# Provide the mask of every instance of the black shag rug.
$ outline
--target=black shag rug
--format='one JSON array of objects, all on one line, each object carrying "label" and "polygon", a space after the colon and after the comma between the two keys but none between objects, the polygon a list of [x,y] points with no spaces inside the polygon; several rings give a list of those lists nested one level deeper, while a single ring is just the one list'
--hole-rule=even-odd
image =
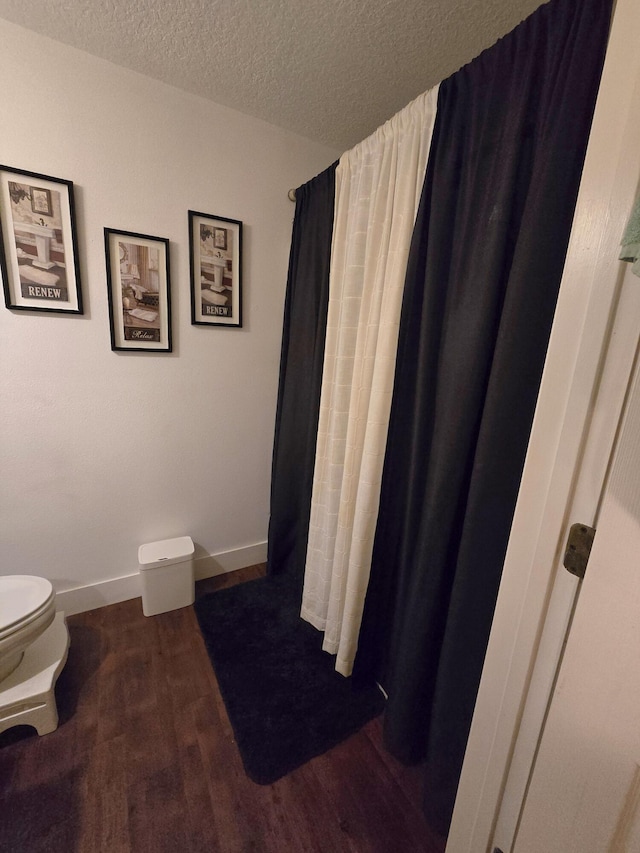
[{"label": "black shag rug", "polygon": [[383,710],[384,698],[376,687],[353,689],[352,682],[334,671],[335,658],[321,650],[322,634],[299,617],[300,587],[285,577],[262,578],[211,593],[197,600],[194,606],[200,627],[221,691],[247,775],[257,784],[270,784],[314,757],[327,751],[354,733]]}]

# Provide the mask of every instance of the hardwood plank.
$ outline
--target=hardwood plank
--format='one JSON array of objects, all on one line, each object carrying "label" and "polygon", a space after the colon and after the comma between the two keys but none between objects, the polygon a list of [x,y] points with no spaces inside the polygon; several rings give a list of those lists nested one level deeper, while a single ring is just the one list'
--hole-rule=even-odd
[{"label": "hardwood plank", "polygon": [[127,747],[124,733],[107,742],[96,742],[91,749],[87,770],[87,789],[84,802],[82,830],[77,850],[115,851],[113,853],[130,853],[127,782]]},{"label": "hardwood plank", "polygon": [[182,802],[184,807],[183,816],[188,838],[188,849],[193,853],[210,853],[218,848],[218,835],[212,812],[212,802],[210,792],[210,781],[203,761],[194,719],[194,707],[184,708],[183,717],[177,723],[175,728],[177,752],[177,763],[180,769],[182,784]]}]

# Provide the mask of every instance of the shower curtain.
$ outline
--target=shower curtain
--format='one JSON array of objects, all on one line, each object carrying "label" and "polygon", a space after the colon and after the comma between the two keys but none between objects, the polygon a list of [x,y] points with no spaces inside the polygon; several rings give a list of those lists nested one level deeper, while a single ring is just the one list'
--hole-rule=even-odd
[{"label": "shower curtain", "polygon": [[356,664],[357,673],[378,679],[389,695],[384,722],[385,743],[404,762],[426,761],[425,807],[433,825],[445,833],[449,824],[477,692],[553,316],[606,45],[611,9],[609,0],[555,0],[539,10],[500,42],[441,84],[434,137],[407,270],[391,416],[373,558]]},{"label": "shower curtain", "polygon": [[[378,511],[368,587],[353,590],[366,596],[353,677],[378,680],[389,694],[384,723],[386,745],[403,762],[425,762],[425,809],[433,826],[446,833],[451,815],[488,636],[565,255],[609,27],[612,0],[551,0],[501,41],[441,84],[425,180],[407,262],[390,414],[379,495],[367,493],[368,483],[356,465],[356,491],[362,487]],[[338,529],[316,544],[333,562]],[[350,399],[358,390],[350,374],[341,393]],[[309,524],[307,516],[294,522],[299,531]],[[334,340],[327,340],[327,353],[334,353]]]},{"label": "shower curtain", "polygon": [[271,505],[268,540],[267,570],[269,575],[282,574],[301,584],[307,541],[321,385],[328,300],[329,270],[333,229],[336,162],[322,173],[297,189],[285,304],[271,481]]},{"label": "shower curtain", "polygon": [[370,567],[392,390],[402,293],[411,236],[424,176],[437,102],[437,88],[420,96],[373,134],[342,157],[336,171],[335,216],[329,286],[329,305],[308,544],[301,615],[324,633],[323,649],[337,655],[336,670],[347,676],[351,674]]}]

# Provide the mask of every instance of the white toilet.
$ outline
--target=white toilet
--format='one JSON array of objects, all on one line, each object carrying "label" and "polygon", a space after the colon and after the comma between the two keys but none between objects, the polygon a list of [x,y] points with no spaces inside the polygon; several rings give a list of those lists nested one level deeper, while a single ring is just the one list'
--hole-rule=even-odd
[{"label": "white toilet", "polygon": [[56,613],[55,592],[51,583],[43,578],[24,575],[0,576],[0,732],[13,726],[24,724],[34,726],[40,735],[56,730],[58,718],[54,692],[55,682],[66,661],[69,644],[69,636],[63,613]]},{"label": "white toilet", "polygon": [[14,671],[22,661],[25,649],[41,635],[53,621],[55,614],[55,594],[51,582],[41,577],[12,575],[0,577],[0,683]]}]

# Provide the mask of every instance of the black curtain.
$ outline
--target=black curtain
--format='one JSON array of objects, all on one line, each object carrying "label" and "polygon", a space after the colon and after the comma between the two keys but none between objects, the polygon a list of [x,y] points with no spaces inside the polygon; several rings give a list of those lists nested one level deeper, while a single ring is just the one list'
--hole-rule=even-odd
[{"label": "black curtain", "polygon": [[558,291],[609,28],[611,0],[552,0],[489,50],[441,84],[435,130],[410,255],[404,293],[394,391],[371,574],[354,674],[360,679],[376,677],[389,693],[384,726],[387,747],[404,762],[426,761],[425,810],[434,827],[446,833],[450,821],[484,657]]},{"label": "black curtain", "polygon": [[324,354],[329,284],[329,271],[334,212],[336,162],[322,173],[297,189],[285,306],[271,482],[271,509],[268,539],[268,575],[285,574],[302,581],[306,554]]}]

